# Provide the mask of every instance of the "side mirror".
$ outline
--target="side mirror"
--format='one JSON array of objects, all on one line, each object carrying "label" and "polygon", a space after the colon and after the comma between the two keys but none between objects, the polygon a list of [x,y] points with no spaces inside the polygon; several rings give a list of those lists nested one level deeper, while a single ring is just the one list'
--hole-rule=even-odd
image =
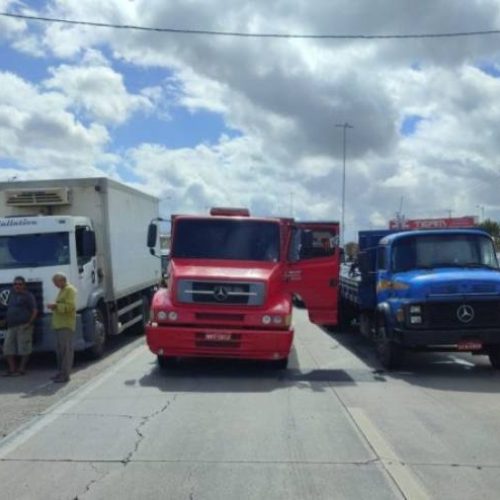
[{"label": "side mirror", "polygon": [[95,233],[92,231],[85,231],[82,235],[82,253],[84,256],[91,257],[96,255],[96,242]]},{"label": "side mirror", "polygon": [[148,227],[147,242],[147,246],[153,251],[151,252],[154,256],[154,248],[156,244],[157,240],[157,233],[158,229],[156,224],[152,223],[150,223]]}]

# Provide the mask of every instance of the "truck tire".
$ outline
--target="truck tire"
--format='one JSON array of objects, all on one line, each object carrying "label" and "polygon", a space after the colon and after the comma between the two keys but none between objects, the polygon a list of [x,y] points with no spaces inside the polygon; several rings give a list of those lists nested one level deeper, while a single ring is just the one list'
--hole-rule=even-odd
[{"label": "truck tire", "polygon": [[334,333],[349,333],[351,328],[351,324],[354,317],[350,308],[350,305],[345,302],[342,298],[339,303],[338,312],[337,325],[326,325],[327,331]]},{"label": "truck tire", "polygon": [[106,316],[103,310],[102,306],[95,308],[93,314],[93,321],[94,343],[88,350],[90,357],[94,359],[99,359],[104,354],[107,336],[107,325]]},{"label": "truck tire", "polygon": [[389,371],[399,368],[401,366],[403,354],[403,350],[399,344],[390,339],[387,323],[384,317],[377,320],[377,328],[375,338],[377,356],[383,368]]},{"label": "truck tire", "polygon": [[490,361],[491,364],[494,369],[500,369],[500,346],[493,346],[488,349],[488,354]]},{"label": "truck tire", "polygon": [[277,360],[271,361],[271,365],[273,369],[278,370],[286,370],[288,366],[289,357],[288,359],[288,357]]},{"label": "truck tire", "polygon": [[306,305],[300,297],[296,295],[293,295],[292,297],[292,301],[293,305],[297,308],[302,309],[306,308]]},{"label": "truck tire", "polygon": [[172,356],[157,355],[157,359],[158,365],[159,366],[161,370],[166,370],[175,368],[177,364],[177,358]]}]

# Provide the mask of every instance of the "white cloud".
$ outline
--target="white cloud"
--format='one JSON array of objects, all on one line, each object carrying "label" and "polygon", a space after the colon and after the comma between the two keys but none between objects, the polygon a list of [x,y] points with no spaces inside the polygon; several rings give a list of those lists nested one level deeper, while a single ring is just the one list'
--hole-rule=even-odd
[{"label": "white cloud", "polygon": [[85,126],[76,120],[74,116],[66,110],[68,102],[64,95],[54,92],[44,92],[35,86],[10,73],[0,73],[0,128],[0,158],[12,159],[29,171],[31,175],[73,175],[93,171],[103,153],[103,149],[110,140],[106,128],[96,124]]},{"label": "white cloud", "polygon": [[152,101],[144,95],[135,95],[128,93],[123,81],[123,77],[108,66],[100,64],[92,65],[75,66],[63,65],[50,69],[51,78],[42,83],[47,89],[58,90],[68,97],[74,106],[85,111],[94,119],[101,122],[118,124],[127,121],[132,113],[139,110],[149,111],[153,109]]}]

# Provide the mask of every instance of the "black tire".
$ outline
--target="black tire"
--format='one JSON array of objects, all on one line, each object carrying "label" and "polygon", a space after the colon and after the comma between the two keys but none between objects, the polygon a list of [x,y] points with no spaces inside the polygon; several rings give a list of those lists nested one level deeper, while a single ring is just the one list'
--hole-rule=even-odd
[{"label": "black tire", "polygon": [[383,368],[389,371],[394,370],[400,367],[402,363],[403,354],[403,350],[400,345],[390,338],[386,321],[384,318],[379,318],[377,322],[377,330],[375,336],[375,340],[377,356]]},{"label": "black tire", "polygon": [[99,307],[93,310],[93,319],[94,343],[88,350],[90,357],[94,359],[98,359],[102,357],[105,351],[106,342],[107,338],[107,319],[102,307]]},{"label": "black tire", "polygon": [[490,361],[491,364],[494,369],[500,369],[500,346],[493,346],[488,348],[488,354]]},{"label": "black tire", "polygon": [[172,356],[169,356],[157,355],[157,359],[158,365],[162,370],[166,370],[175,368],[177,364],[177,358]]},{"label": "black tire", "polygon": [[305,309],[306,308],[306,304],[298,297],[299,296],[293,295],[292,300],[293,305],[297,308],[301,309]]},{"label": "black tire", "polygon": [[342,298],[339,303],[338,311],[337,324],[335,325],[326,325],[327,331],[334,333],[349,333],[351,328],[351,323],[354,318],[353,317],[351,312],[350,307]]},{"label": "black tire", "polygon": [[288,366],[289,357],[288,359],[288,357],[277,360],[271,361],[271,365],[273,369],[278,370],[286,370]]}]

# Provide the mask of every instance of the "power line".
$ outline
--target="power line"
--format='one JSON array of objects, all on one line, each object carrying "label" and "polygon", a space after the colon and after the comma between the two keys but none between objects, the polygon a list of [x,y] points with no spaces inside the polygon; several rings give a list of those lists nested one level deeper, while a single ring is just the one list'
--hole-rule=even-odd
[{"label": "power line", "polygon": [[309,39],[357,40],[411,39],[427,39],[484,36],[496,35],[500,34],[500,30],[485,30],[456,32],[434,33],[394,34],[381,34],[377,35],[355,34],[304,34],[282,33],[257,33],[233,31],[224,31],[200,29],[170,28],[150,27],[133,25],[106,23],[37,16],[0,12],[0,16],[41,22],[65,24],[117,29],[166,33],[188,35],[201,35],[252,38]]}]

